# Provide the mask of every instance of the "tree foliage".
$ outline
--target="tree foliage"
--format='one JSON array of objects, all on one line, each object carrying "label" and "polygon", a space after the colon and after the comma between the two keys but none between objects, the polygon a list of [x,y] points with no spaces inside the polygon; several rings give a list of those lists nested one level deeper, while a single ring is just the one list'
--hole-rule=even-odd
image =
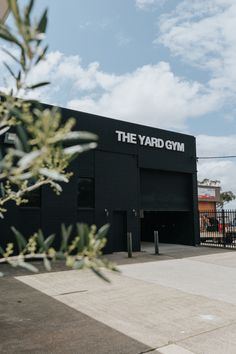
[{"label": "tree foliage", "polygon": [[220,202],[218,203],[218,207],[223,208],[224,208],[225,205],[230,202],[236,199],[236,198],[235,194],[231,191],[225,191],[220,193]]},{"label": "tree foliage", "polygon": [[[10,12],[14,20],[14,28],[9,28],[5,23],[0,23],[0,38],[8,44],[7,48],[2,46],[1,48],[15,64],[3,63],[10,77],[10,82],[0,94],[0,138],[5,137],[10,132],[13,139],[7,150],[4,144],[0,145],[0,217],[3,218],[7,210],[7,204],[10,200],[19,205],[27,202],[27,193],[45,185],[49,186],[59,195],[62,191],[62,183],[68,183],[72,174],[68,169],[71,161],[81,153],[96,147],[97,136],[89,132],[82,132],[73,130],[75,126],[75,118],[70,118],[64,123],[59,109],[55,108],[46,108],[37,101],[26,99],[28,93],[50,83],[48,82],[31,82],[31,71],[45,59],[48,48],[44,43],[45,34],[47,26],[47,10],[45,10],[39,19],[32,20],[32,11],[34,4],[34,0],[30,0],[24,8],[20,9],[16,0],[8,0]],[[62,226],[61,248],[57,250],[50,246],[54,239],[55,235],[50,235],[46,239],[40,229],[27,239],[20,232],[13,228],[18,246],[18,255],[14,256],[15,248],[10,242],[5,249],[0,249],[2,257],[0,263],[5,261],[15,266],[20,266],[35,271],[35,267],[25,261],[30,258],[39,258],[43,260],[47,269],[51,269],[51,261],[60,258],[66,259],[66,265],[76,268],[82,268],[86,266],[102,276],[98,269],[102,266],[115,270],[114,265],[98,258],[106,242],[105,235],[108,229],[107,225],[97,231],[96,227],[78,224],[76,228],[76,236],[69,244],[69,240],[72,230],[72,226]]]},{"label": "tree foliage", "polygon": [[[217,204],[217,207],[222,209],[226,204],[236,199],[236,198],[235,194],[231,191],[223,191],[221,192],[220,193],[220,200]],[[204,186],[219,187],[221,183],[220,180],[211,180],[206,178],[201,181],[198,181],[198,185],[200,186]]]}]

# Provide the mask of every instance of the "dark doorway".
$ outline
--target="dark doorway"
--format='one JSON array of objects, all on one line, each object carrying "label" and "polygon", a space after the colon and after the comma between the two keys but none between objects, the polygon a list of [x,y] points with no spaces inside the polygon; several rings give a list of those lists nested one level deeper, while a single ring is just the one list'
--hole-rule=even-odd
[{"label": "dark doorway", "polygon": [[125,211],[113,211],[112,224],[112,231],[113,251],[116,252],[126,251],[127,249],[126,235],[127,231],[127,215]]},{"label": "dark doorway", "polygon": [[150,242],[154,242],[154,231],[157,230],[159,234],[159,242],[164,243],[183,244],[188,245],[192,245],[192,227],[191,218],[190,212],[170,211],[144,211],[143,216],[144,216],[141,220],[141,241]]}]

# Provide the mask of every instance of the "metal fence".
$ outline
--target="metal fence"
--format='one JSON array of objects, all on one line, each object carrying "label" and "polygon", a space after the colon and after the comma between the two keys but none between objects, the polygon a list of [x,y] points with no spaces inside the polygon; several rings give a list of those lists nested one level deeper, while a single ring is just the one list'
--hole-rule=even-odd
[{"label": "metal fence", "polygon": [[218,247],[231,248],[236,248],[236,210],[220,210],[216,211],[205,211],[199,213],[200,217],[200,244],[202,245]]}]

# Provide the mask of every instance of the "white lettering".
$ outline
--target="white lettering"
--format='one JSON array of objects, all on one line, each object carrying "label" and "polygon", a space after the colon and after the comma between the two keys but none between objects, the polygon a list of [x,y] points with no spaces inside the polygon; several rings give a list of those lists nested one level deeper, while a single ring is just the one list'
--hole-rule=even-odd
[{"label": "white lettering", "polygon": [[144,143],[145,136],[139,135],[138,136],[140,143],[140,145],[143,145]]},{"label": "white lettering", "polygon": [[158,147],[158,139],[153,137],[151,139],[152,146],[154,147]]},{"label": "white lettering", "polygon": [[160,148],[163,148],[164,146],[164,140],[159,138],[158,141],[158,146],[156,147]]},{"label": "white lettering", "polygon": [[152,146],[152,143],[150,137],[146,137],[146,139],[144,145],[147,146]]},{"label": "white lettering", "polygon": [[129,144],[130,140],[130,133],[127,133],[123,132],[122,142],[123,141],[124,142],[128,142]]},{"label": "white lettering", "polygon": [[168,140],[165,142],[165,146],[167,148],[165,149],[172,150],[172,141]]},{"label": "white lettering", "polygon": [[121,131],[115,131],[118,136],[117,139],[118,137],[118,141],[122,141],[122,136],[123,132]]},{"label": "white lettering", "polygon": [[130,135],[130,143],[135,144],[137,143],[136,138],[137,137],[136,134],[132,133]]},{"label": "white lettering", "polygon": [[179,143],[177,142],[172,141],[172,146],[174,151],[175,151]]},{"label": "white lettering", "polygon": [[117,140],[120,142],[135,144],[140,143],[138,144],[142,145],[159,148],[165,148],[168,150],[178,151],[181,152],[185,152],[185,144],[183,143],[178,142],[170,140],[168,140],[164,141],[163,139],[154,137],[151,137],[143,135],[121,131],[116,130],[115,132],[117,135]]},{"label": "white lettering", "polygon": [[183,152],[185,151],[185,144],[183,143],[178,143],[178,151]]}]

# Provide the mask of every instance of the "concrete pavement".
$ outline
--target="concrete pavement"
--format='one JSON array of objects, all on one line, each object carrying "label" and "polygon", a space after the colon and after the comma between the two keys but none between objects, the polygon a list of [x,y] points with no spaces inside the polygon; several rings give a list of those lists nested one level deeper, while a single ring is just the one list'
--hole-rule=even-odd
[{"label": "concrete pavement", "polygon": [[153,250],[146,247],[146,251],[135,255],[134,259],[128,260],[124,254],[112,255],[113,259],[117,258],[120,264],[121,276],[109,273],[108,275],[112,281],[110,285],[103,282],[90,272],[68,271],[16,277],[19,281],[32,287],[51,297],[54,301],[59,302],[70,307],[76,313],[82,313],[90,318],[131,339],[137,344],[143,343],[145,349],[136,351],[138,353],[153,349],[164,354],[183,354],[187,353],[204,354],[235,354],[236,350],[236,252],[215,249],[162,245],[161,250],[162,255],[158,256],[148,255]]},{"label": "concrete pavement", "polygon": [[[0,353],[13,354],[111,354],[135,354],[145,352],[150,349],[148,346],[133,339],[99,322],[88,316],[65,305],[53,298],[42,293],[28,286],[12,277],[14,273],[15,269],[4,267],[8,274],[6,277],[0,279]],[[17,273],[21,272],[17,269]]]}]

